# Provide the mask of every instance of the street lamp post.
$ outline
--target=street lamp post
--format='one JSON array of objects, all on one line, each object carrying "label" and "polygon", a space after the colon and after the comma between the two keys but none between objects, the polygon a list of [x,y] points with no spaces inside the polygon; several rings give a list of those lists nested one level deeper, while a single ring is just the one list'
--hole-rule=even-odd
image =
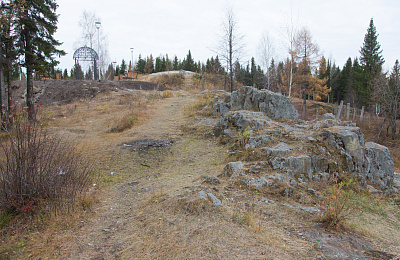
[{"label": "street lamp post", "polygon": [[133,52],[134,48],[130,48],[131,52],[131,63],[132,77],[132,82],[133,80]]},{"label": "street lamp post", "polygon": [[102,23],[98,21],[94,23],[96,24],[95,25],[98,31],[98,79],[100,82],[100,54],[99,50],[100,46],[99,35],[99,31],[101,24]]}]

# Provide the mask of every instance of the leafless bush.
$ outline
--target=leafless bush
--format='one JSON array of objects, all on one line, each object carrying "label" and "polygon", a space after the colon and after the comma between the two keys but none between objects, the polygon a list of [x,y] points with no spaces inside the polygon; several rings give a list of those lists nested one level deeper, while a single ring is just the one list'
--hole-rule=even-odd
[{"label": "leafless bush", "polygon": [[77,152],[74,146],[65,142],[60,137],[49,136],[36,120],[29,121],[25,114],[16,119],[13,129],[4,129],[7,133],[9,138],[1,143],[0,156],[0,211],[12,211],[18,213],[26,211],[33,212],[39,208],[50,210],[55,213],[61,210],[70,210],[79,197],[84,194],[94,177],[94,169],[91,163]]}]

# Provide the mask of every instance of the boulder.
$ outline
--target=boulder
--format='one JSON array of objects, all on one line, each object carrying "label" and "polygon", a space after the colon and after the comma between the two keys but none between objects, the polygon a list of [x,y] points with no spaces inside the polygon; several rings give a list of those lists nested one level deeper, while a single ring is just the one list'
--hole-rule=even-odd
[{"label": "boulder", "polygon": [[283,142],[280,142],[275,146],[271,148],[267,147],[264,147],[259,150],[264,151],[267,153],[267,156],[276,157],[283,156],[288,154],[291,153],[292,149],[290,146]]},{"label": "boulder", "polygon": [[331,113],[324,113],[326,114],[322,115],[321,119],[323,120],[328,119],[330,119],[335,120],[335,116]]},{"label": "boulder", "polygon": [[230,110],[227,104],[228,103],[223,102],[219,102],[213,105],[213,113],[215,116],[221,114],[219,115],[225,116],[226,114],[230,112]]},{"label": "boulder", "polygon": [[230,105],[233,110],[243,110],[241,109],[259,111],[263,112],[268,116],[275,119],[285,118],[295,120],[298,118],[298,113],[294,106],[288,97],[283,96],[279,94],[266,90],[257,90],[255,87],[245,86],[231,93]]},{"label": "boulder", "polygon": [[393,183],[394,175],[394,165],[393,160],[387,147],[371,142],[367,142],[365,145],[365,170],[366,178],[371,181],[375,184],[379,185],[383,189],[387,189],[391,187]]},{"label": "boulder", "polygon": [[211,192],[207,192],[207,195],[216,207],[223,206],[221,201],[212,193]]},{"label": "boulder", "polygon": [[224,167],[223,172],[217,177],[231,177],[233,174],[238,173],[241,171],[244,166],[242,162],[240,161],[236,161],[238,162],[230,162]]},{"label": "boulder", "polygon": [[232,126],[238,129],[238,131],[245,131],[246,129],[251,130],[262,130],[269,125],[268,122],[269,121],[262,112],[254,112],[244,110],[240,111],[233,111],[224,115],[218,122],[214,128],[214,133],[217,137],[222,134],[224,130]]},{"label": "boulder", "polygon": [[268,187],[273,185],[274,183],[274,181],[270,181],[268,180],[264,177],[258,177],[260,178],[250,179],[244,179],[243,182],[248,185],[250,186],[261,187]]},{"label": "boulder", "polygon": [[245,144],[245,148],[246,150],[258,147],[266,144],[274,140],[274,137],[269,135],[260,135],[262,136],[253,137],[249,137],[247,141],[247,144]]}]

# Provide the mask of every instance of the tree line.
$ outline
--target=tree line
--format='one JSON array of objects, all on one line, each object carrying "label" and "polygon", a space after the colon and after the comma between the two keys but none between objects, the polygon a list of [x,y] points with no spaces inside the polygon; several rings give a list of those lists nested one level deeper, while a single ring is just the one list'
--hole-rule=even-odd
[{"label": "tree line", "polygon": [[[305,113],[307,99],[328,102],[346,102],[358,107],[375,108],[386,118],[392,127],[392,132],[396,133],[396,118],[399,117],[400,87],[398,82],[399,66],[398,61],[390,72],[383,71],[384,60],[373,19],[370,20],[359,57],[349,58],[341,69],[334,61],[321,56],[318,45],[313,39],[310,31],[306,27],[296,31],[293,26],[287,26],[288,57],[282,61],[275,60],[272,54],[272,45],[268,36],[263,38],[258,65],[254,56],[248,61],[242,61],[240,54],[243,47],[243,36],[237,32],[237,23],[233,10],[228,8],[224,22],[224,31],[215,55],[203,62],[195,61],[190,50],[182,60],[175,55],[172,59],[168,54],[155,57],[151,54],[146,57],[139,56],[134,64],[123,59],[119,65],[109,63],[101,73],[102,79],[113,79],[114,76],[127,75],[127,71],[133,69],[144,74],[175,70],[184,70],[219,75],[226,78],[226,91],[233,91],[235,86],[248,85],[277,92],[290,97],[297,97],[303,99],[303,117]],[[60,43],[53,36],[57,28],[56,0],[10,0],[1,2],[0,85],[1,118],[3,123],[11,121],[12,101],[11,81],[21,75],[21,67],[25,67],[27,86],[26,102],[30,115],[34,115],[33,92],[33,74],[51,76],[60,73],[62,79],[92,79],[95,71],[90,67],[85,72],[78,63],[70,71],[57,68],[58,62],[56,58],[66,53],[59,49]],[[100,19],[93,14],[84,11],[80,24],[83,28],[82,43],[94,47],[93,34],[93,21]],[[107,46],[98,46],[105,58],[107,53]]]}]

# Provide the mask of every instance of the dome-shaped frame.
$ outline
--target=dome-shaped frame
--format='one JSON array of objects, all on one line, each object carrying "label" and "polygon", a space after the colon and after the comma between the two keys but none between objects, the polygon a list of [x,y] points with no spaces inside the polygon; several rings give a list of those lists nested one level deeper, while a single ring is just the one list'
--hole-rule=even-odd
[{"label": "dome-shaped frame", "polygon": [[[81,47],[76,50],[73,55],[73,59],[75,60],[75,64],[79,64],[79,61],[88,61],[93,62],[94,72],[94,79],[96,80],[99,78],[97,74],[97,61],[99,60],[99,56],[96,51],[89,47],[85,46],[83,47]],[[76,74],[75,73],[75,78],[78,79],[78,75]]]}]

